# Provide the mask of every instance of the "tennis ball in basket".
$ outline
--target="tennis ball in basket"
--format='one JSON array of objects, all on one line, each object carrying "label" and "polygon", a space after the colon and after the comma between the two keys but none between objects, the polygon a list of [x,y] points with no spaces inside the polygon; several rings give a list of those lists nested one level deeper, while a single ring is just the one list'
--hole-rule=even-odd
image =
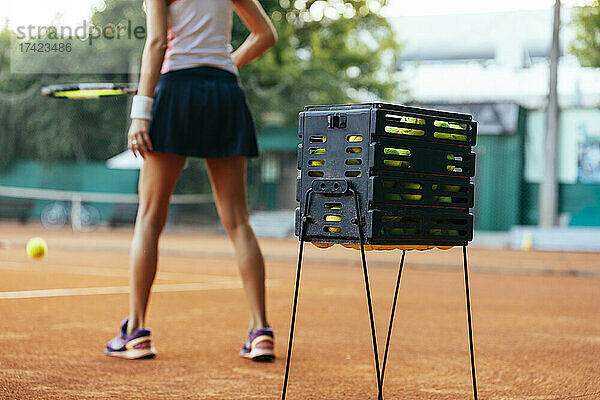
[{"label": "tennis ball in basket", "polygon": [[[337,222],[341,221],[341,216],[333,215],[326,215],[325,220],[328,222]],[[328,231],[331,233],[337,233],[341,232],[341,228],[339,227],[327,227]]]},{"label": "tennis ball in basket", "polygon": [[421,185],[417,183],[403,183],[401,187],[403,188],[417,190],[421,189]]},{"label": "tennis ball in basket", "polygon": [[452,139],[453,134],[441,132],[434,132],[434,136],[435,138],[446,139]]},{"label": "tennis ball in basket", "polygon": [[405,149],[389,148],[385,148],[384,150],[384,154],[394,155],[403,156],[410,156],[410,150]]},{"label": "tennis ball in basket", "polygon": [[[435,138],[446,139],[452,139],[452,135],[451,133],[439,132],[434,132],[434,136]],[[443,121],[435,121],[434,125],[438,127],[440,127],[449,128],[450,126],[447,122]]]},{"label": "tennis ball in basket", "polygon": [[399,201],[403,200],[403,195],[394,193],[386,193],[384,194],[384,198],[385,200],[394,201]]},{"label": "tennis ball in basket", "polygon": [[389,133],[406,135],[421,136],[425,133],[424,132],[423,130],[407,128],[400,128],[392,126],[386,126],[385,129],[386,132]]},{"label": "tennis ball in basket", "polygon": [[42,258],[46,254],[47,250],[47,243],[41,238],[37,237],[29,240],[26,247],[26,250],[29,257],[36,259]]},{"label": "tennis ball in basket", "polygon": [[460,190],[460,186],[450,185],[443,185],[439,188],[442,190],[454,192],[459,192]]},{"label": "tennis ball in basket", "polygon": [[384,165],[388,166],[399,167],[408,168],[410,165],[411,164],[407,161],[388,160],[384,160]]}]

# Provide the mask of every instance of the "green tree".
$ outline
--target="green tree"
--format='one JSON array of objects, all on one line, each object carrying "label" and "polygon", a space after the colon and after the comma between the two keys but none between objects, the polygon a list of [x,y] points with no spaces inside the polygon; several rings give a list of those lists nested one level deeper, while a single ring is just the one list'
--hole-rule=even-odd
[{"label": "green tree", "polygon": [[[389,24],[379,12],[386,0],[260,0],[278,30],[279,39],[277,46],[255,62],[243,68],[240,72],[259,130],[269,122],[264,119],[266,111],[281,115],[285,126],[297,124],[297,114],[305,105],[355,102],[375,98],[386,100],[398,98],[398,88],[393,76],[396,58],[400,47]],[[0,168],[19,158],[31,158],[49,162],[61,160],[103,160],[125,149],[127,118],[127,99],[122,98],[80,101],[47,100],[38,94],[42,86],[61,83],[100,81],[124,82],[130,79],[126,74],[76,75],[54,74],[10,74],[10,45],[16,34],[5,27],[0,33],[0,147],[3,151]],[[100,41],[94,48],[82,42],[77,44],[79,51],[54,61],[85,67],[91,62],[90,52],[104,50],[110,66],[127,59],[135,64],[141,59],[143,40],[121,40],[117,41]],[[91,21],[96,26],[122,25],[145,26],[145,18],[141,0],[105,0],[105,7],[93,13]],[[233,32],[233,46],[238,47],[249,33],[236,16]]]},{"label": "green tree", "polygon": [[[380,12],[386,0],[262,0],[262,4],[276,27],[279,37],[278,44],[259,60],[245,67],[240,71],[241,79],[246,87],[250,105],[253,110],[260,129],[263,124],[264,111],[282,112],[285,126],[293,126],[296,122],[298,113],[307,104],[336,104],[361,101],[374,98],[388,100],[398,98],[398,86],[394,79],[395,59],[401,48],[390,25]],[[241,22],[236,18],[233,31],[234,48],[246,38],[247,31]]]},{"label": "green tree", "polygon": [[574,9],[573,23],[576,29],[576,38],[571,47],[571,51],[576,55],[583,66],[590,67],[600,67],[600,0],[595,0],[592,4]]}]

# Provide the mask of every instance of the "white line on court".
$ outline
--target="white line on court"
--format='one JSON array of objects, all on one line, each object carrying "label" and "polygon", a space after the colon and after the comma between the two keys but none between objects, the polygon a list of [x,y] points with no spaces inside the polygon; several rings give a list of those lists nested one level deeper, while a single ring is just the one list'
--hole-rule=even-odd
[{"label": "white line on court", "polygon": [[[64,265],[57,266],[44,264],[39,266],[28,263],[23,263],[12,261],[5,261],[0,263],[0,270],[39,272],[55,272],[71,274],[100,276],[121,277],[129,277],[129,270],[125,268],[118,268],[100,267]],[[158,271],[156,279],[187,281],[193,280],[197,281],[199,280],[216,281],[231,280],[233,277],[215,275],[179,272]]]},{"label": "white line on court", "polygon": [[[15,299],[46,298],[53,297],[83,296],[90,295],[125,294],[129,292],[129,286],[115,286],[111,287],[74,288],[58,289],[52,289],[0,292],[0,300]],[[211,290],[236,289],[243,287],[241,281],[234,281],[230,281],[203,283],[162,284],[154,285],[152,290],[154,293],[165,292],[202,291]],[[266,280],[266,287],[272,287],[278,283],[274,280]]]}]

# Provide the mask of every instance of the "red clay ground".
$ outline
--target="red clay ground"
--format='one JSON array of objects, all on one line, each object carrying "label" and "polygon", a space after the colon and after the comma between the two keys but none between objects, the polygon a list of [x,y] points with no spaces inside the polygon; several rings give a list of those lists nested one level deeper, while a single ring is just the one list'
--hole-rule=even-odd
[{"label": "red clay ground", "polygon": [[[161,243],[160,271],[148,318],[159,354],[156,359],[135,362],[108,358],[102,354],[104,342],[113,336],[127,311],[127,249],[132,232],[126,230],[76,234],[69,231],[49,232],[39,228],[0,224],[0,241],[7,241],[0,255],[0,399],[279,399],[282,384],[298,243],[293,240],[261,240],[267,262],[270,319],[277,336],[277,361],[271,364],[254,364],[236,356],[247,328],[247,310],[230,245],[225,238],[194,233],[167,233]],[[597,254],[470,250],[473,313],[480,399],[600,399],[600,262]],[[288,399],[376,399],[376,383],[359,253],[336,246],[326,251],[307,246]],[[409,254],[402,286],[385,383],[386,399],[469,399],[471,391],[460,249]],[[373,252],[368,254],[380,344],[382,348],[399,258],[399,252]],[[46,237],[51,252],[41,261],[26,258],[24,248],[27,238],[38,235]]]}]

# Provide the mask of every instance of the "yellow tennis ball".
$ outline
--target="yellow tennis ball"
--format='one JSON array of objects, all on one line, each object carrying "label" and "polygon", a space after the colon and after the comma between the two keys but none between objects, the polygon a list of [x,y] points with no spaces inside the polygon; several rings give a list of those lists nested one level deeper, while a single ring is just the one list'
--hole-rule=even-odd
[{"label": "yellow tennis ball", "polygon": [[26,250],[29,257],[36,259],[42,258],[47,252],[47,243],[41,238],[37,237],[29,240],[26,247]]},{"label": "yellow tennis ball", "polygon": [[388,166],[399,167],[408,168],[410,165],[411,164],[407,161],[388,160],[384,160],[384,165]]},{"label": "yellow tennis ball", "polygon": [[403,188],[415,190],[419,190],[421,189],[421,185],[416,183],[401,183],[400,187],[401,186]]},{"label": "yellow tennis ball", "polygon": [[448,133],[440,132],[434,132],[434,136],[435,138],[446,139],[452,139],[452,134]]},{"label": "yellow tennis ball", "polygon": [[459,141],[467,141],[467,137],[466,135],[456,134],[451,134],[451,139]]},{"label": "yellow tennis ball", "polygon": [[452,198],[447,196],[432,196],[433,201],[437,202],[446,203],[452,203]]},{"label": "yellow tennis ball", "polygon": [[439,188],[442,190],[454,192],[459,192],[460,190],[460,186],[450,185],[443,185]]}]

